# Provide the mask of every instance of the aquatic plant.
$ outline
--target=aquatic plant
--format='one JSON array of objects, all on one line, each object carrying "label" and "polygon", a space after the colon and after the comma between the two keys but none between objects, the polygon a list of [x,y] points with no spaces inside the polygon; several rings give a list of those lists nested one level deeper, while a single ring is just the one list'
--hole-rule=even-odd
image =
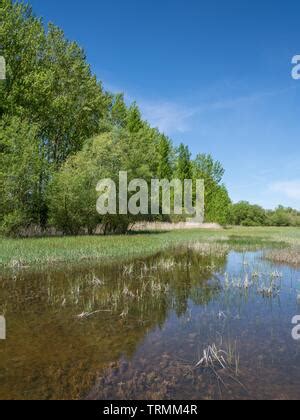
[{"label": "aquatic plant", "polygon": [[90,283],[92,286],[99,287],[103,286],[105,283],[105,281],[100,279],[94,275],[93,274],[92,280],[91,278]]},{"label": "aquatic plant", "polygon": [[244,259],[243,261],[243,265],[246,267],[248,267],[250,265],[248,261],[249,260]]},{"label": "aquatic plant", "polygon": [[[252,273],[251,278],[255,280],[250,280],[248,272],[240,277],[234,277],[230,278],[230,277],[226,272],[224,278],[224,290],[229,291],[232,289],[237,289],[243,291],[253,290],[255,292],[265,298],[274,298],[278,296],[280,292],[281,286],[275,281],[282,277],[282,274],[276,270],[275,272],[264,274]],[[270,279],[269,285],[264,281],[258,281],[262,278],[266,278],[266,277]]]},{"label": "aquatic plant", "polygon": [[128,276],[129,276],[133,273],[134,269],[134,264],[128,264],[130,265],[125,265],[123,269],[123,275]]},{"label": "aquatic plant", "polygon": [[212,368],[214,371],[216,367],[220,367],[224,369],[228,366],[224,356],[226,356],[226,352],[221,349],[218,349],[215,344],[209,346],[203,350],[203,356],[198,362],[195,366],[196,369],[200,367],[208,368]]},{"label": "aquatic plant", "polygon": [[226,255],[230,250],[230,249],[229,245],[217,242],[214,243],[206,241],[208,242],[193,242],[189,243],[188,248],[189,250],[194,252],[198,254],[198,255],[207,256],[213,255],[215,257],[222,257]]},{"label": "aquatic plant", "polygon": [[227,289],[234,288],[247,290],[248,289],[254,284],[250,281],[249,276],[247,273],[243,276],[245,277],[232,277],[230,280],[230,276],[227,274],[229,273],[225,273],[225,278],[224,283],[225,289]]},{"label": "aquatic plant", "polygon": [[272,285],[270,287],[266,287],[266,286],[261,287],[257,290],[258,294],[262,295],[265,298],[273,298],[278,296],[279,294],[279,289]]},{"label": "aquatic plant", "polygon": [[270,277],[273,279],[278,279],[283,277],[283,274],[277,270],[274,271],[270,273]]},{"label": "aquatic plant", "polygon": [[218,314],[218,319],[222,320],[223,319],[227,319],[227,315],[222,311],[219,311]]},{"label": "aquatic plant", "polygon": [[285,249],[273,250],[266,253],[265,252],[264,258],[275,263],[283,264],[287,264],[293,266],[300,266],[300,248],[297,244],[297,246],[290,247]]},{"label": "aquatic plant", "polygon": [[108,310],[96,310],[98,311],[88,312],[84,312],[76,316],[76,318],[81,319],[86,319],[101,312],[111,312]]},{"label": "aquatic plant", "polygon": [[123,290],[123,295],[124,297],[132,299],[135,298],[135,294],[131,291],[129,289],[125,284]]},{"label": "aquatic plant", "polygon": [[194,368],[196,370],[200,368],[205,369],[209,369],[217,378],[223,382],[217,370],[223,369],[223,372],[234,373],[235,376],[238,376],[239,370],[240,358],[237,349],[237,343],[235,342],[234,344],[230,343],[227,345],[226,349],[223,348],[222,339],[219,347],[214,343],[203,350],[203,354],[200,360],[196,364]]},{"label": "aquatic plant", "polygon": [[150,289],[153,295],[154,294],[164,294],[169,292],[170,288],[170,287],[168,284],[164,284],[155,280],[152,280],[150,283]]},{"label": "aquatic plant", "polygon": [[120,318],[124,319],[128,317],[129,311],[128,307],[127,309],[126,307],[120,315]]}]

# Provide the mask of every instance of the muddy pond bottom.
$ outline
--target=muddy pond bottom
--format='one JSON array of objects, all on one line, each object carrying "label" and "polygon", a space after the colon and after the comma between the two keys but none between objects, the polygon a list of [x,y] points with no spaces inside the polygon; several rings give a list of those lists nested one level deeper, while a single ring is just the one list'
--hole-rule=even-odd
[{"label": "muddy pond bottom", "polygon": [[300,399],[300,342],[292,338],[292,320],[300,311],[298,296],[300,292],[300,271],[286,266],[278,266],[264,260],[262,252],[218,252],[214,255],[205,256],[195,249],[187,249],[124,265],[82,267],[46,272],[18,272],[0,277],[0,315],[5,315],[7,339],[0,341],[0,399],[118,399],[122,400],[141,399],[174,399],[197,400],[222,399]]}]

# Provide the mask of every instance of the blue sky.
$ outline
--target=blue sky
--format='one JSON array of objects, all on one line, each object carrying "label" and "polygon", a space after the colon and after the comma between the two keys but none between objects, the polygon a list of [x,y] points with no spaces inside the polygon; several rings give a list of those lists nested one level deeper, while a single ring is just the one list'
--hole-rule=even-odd
[{"label": "blue sky", "polygon": [[300,4],[298,0],[278,1],[262,0],[86,0],[31,0],[34,10],[47,21],[51,21],[63,28],[68,38],[76,40],[86,51],[93,71],[109,90],[124,92],[128,101],[137,101],[146,119],[170,136],[176,143],[183,142],[189,145],[193,154],[200,152],[210,153],[224,164],[226,171],[225,182],[234,201],[247,200],[271,208],[280,203],[300,209],[300,81],[293,80],[291,76],[293,55],[300,54]]}]

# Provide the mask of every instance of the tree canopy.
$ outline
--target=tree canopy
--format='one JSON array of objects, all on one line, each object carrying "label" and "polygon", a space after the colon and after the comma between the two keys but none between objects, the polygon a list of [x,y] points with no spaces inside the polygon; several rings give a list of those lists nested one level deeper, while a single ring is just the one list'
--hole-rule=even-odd
[{"label": "tree canopy", "polygon": [[29,5],[11,0],[0,0],[0,55],[6,59],[6,80],[0,82],[0,229],[2,233],[16,235],[33,225],[43,229],[50,226],[66,234],[95,233],[100,223],[106,232],[123,231],[140,217],[100,217],[96,211],[96,187],[98,180],[107,177],[115,179],[120,171],[127,171],[129,179],[141,178],[150,183],[151,179],[205,179],[205,221],[253,225],[265,223],[283,225],[299,223],[299,215],[290,209],[279,208],[273,214],[246,202],[232,205],[226,188],[223,183],[224,167],[210,155],[199,152],[193,160],[189,147],[182,143],[177,148],[169,138],[144,120],[141,111],[136,103],[128,104],[122,93],[115,94],[105,91],[101,83],[92,73],[84,52],[77,43],[68,40],[61,29],[52,24],[45,27],[44,22],[35,16]]}]

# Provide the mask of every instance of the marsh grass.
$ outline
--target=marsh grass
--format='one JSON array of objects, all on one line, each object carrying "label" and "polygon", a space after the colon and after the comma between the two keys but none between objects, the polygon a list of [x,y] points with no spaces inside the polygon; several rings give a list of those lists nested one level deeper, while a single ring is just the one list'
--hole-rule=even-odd
[{"label": "marsh grass", "polygon": [[300,247],[289,247],[289,248],[278,250],[273,250],[266,253],[265,252],[264,258],[274,263],[281,264],[287,264],[291,266],[298,267],[300,266]]},{"label": "marsh grass", "polygon": [[203,243],[199,242],[189,243],[188,248],[189,250],[199,255],[206,256],[222,257],[226,255],[230,250],[230,246],[222,242],[214,242],[216,243],[210,242]]},{"label": "marsh grass", "polygon": [[[61,334],[62,354],[55,353],[53,364],[57,363],[56,354],[58,354],[59,369],[67,378],[68,368],[65,364],[68,357],[72,366],[70,377],[75,384],[74,374],[84,357],[87,368],[97,374],[101,369],[93,361],[102,357],[104,361],[119,360],[121,354],[125,354],[130,359],[142,343],[146,343],[142,353],[142,375],[138,372],[139,380],[149,366],[152,375],[154,369],[161,371],[162,384],[166,378],[166,365],[160,366],[159,361],[164,351],[170,352],[170,377],[175,378],[180,384],[186,381],[189,393],[195,392],[200,397],[205,396],[206,388],[211,388],[214,393],[223,392],[226,387],[231,395],[240,395],[238,388],[243,388],[242,381],[250,388],[247,378],[250,363],[254,374],[256,359],[255,343],[248,343],[247,337],[256,338],[255,333],[265,326],[256,323],[256,304],[260,315],[267,314],[271,306],[277,308],[272,301],[280,287],[285,287],[285,277],[270,264],[261,261],[261,252],[254,255],[241,254],[226,256],[232,247],[222,239],[217,243],[214,238],[195,238],[182,243],[172,244],[173,252],[160,252],[150,258],[137,258],[124,264],[118,261],[112,264],[89,264],[88,270],[81,266],[75,268],[71,263],[58,275],[45,271],[35,274],[15,267],[12,277],[6,278],[2,275],[2,288],[8,289],[0,306],[0,314],[7,298],[10,314],[17,313],[23,327],[23,310],[28,306],[26,322],[34,320],[47,339],[45,346],[41,347],[41,354],[50,346],[46,331],[52,324],[54,335],[52,343],[57,343],[57,335]],[[38,365],[36,353],[32,355],[33,376],[32,383],[48,362],[47,357]],[[155,338],[160,347],[153,351],[145,338],[154,331],[159,331]],[[133,383],[114,373],[115,388],[125,381],[124,388],[133,389]],[[174,322],[176,313],[176,332],[171,328],[167,328],[167,333],[163,327],[168,320]],[[81,371],[75,385],[81,389],[85,372]],[[181,360],[188,359],[176,372],[176,353]],[[23,343],[29,332],[25,329],[26,335],[21,329],[19,343]],[[57,374],[53,383],[59,388],[61,374]],[[149,384],[160,387],[160,380],[150,379]],[[32,342],[28,339],[28,355],[32,350]],[[91,354],[84,353],[88,342]],[[20,356],[11,352],[15,360],[20,360]],[[138,365],[138,358],[133,358],[133,366]],[[245,320],[249,321],[249,331],[243,328],[248,325]],[[146,388],[148,382],[142,382],[142,386]],[[74,350],[79,352],[72,358]],[[286,296],[282,293],[283,303]],[[224,275],[226,269],[230,274]]]},{"label": "marsh grass", "polygon": [[[227,379],[230,379],[237,383],[242,387],[245,387],[238,379],[240,368],[240,356],[237,347],[237,341],[233,342],[223,343],[223,338],[221,337],[219,344],[214,343],[204,348],[198,362],[194,365],[193,370],[196,371],[200,369],[201,371],[211,373],[218,383],[219,386],[220,382],[225,388],[228,388]],[[222,393],[219,387],[220,394]]]},{"label": "marsh grass", "polygon": [[239,276],[231,276],[227,273],[225,273],[224,278],[224,291],[229,293],[233,290],[238,290],[246,295],[251,290],[260,295],[264,298],[275,298],[279,296],[281,289],[281,280],[283,276],[279,271],[275,270],[274,272],[270,272],[260,273],[256,272],[250,273],[244,273]]},{"label": "marsh grass", "polygon": [[63,264],[81,264],[95,262],[99,261],[104,262],[125,262],[131,260],[153,256],[159,253],[193,241],[204,241],[219,237],[219,233],[215,231],[196,231],[178,231],[163,233],[100,237],[92,236],[25,239],[12,239],[0,238],[0,267],[12,270],[20,270],[24,268],[37,266],[39,269],[51,266],[59,266]]},{"label": "marsh grass", "polygon": [[268,287],[266,286],[262,286],[264,287],[259,288],[257,292],[265,298],[274,298],[278,296],[279,294],[279,290],[276,286],[272,286]]},{"label": "marsh grass", "polygon": [[[65,265],[72,265],[96,262],[125,262],[139,258],[146,258],[167,250],[189,245],[197,252],[223,252],[224,248],[240,251],[254,249],[271,248],[275,247],[284,249],[287,244],[300,246],[300,229],[294,228],[234,228],[225,230],[196,230],[148,233],[134,235],[101,237],[93,236],[71,237],[56,237],[29,239],[12,239],[0,238],[0,265],[1,269],[20,270],[37,267],[38,270]],[[292,261],[298,263],[299,259],[296,253]]]}]

